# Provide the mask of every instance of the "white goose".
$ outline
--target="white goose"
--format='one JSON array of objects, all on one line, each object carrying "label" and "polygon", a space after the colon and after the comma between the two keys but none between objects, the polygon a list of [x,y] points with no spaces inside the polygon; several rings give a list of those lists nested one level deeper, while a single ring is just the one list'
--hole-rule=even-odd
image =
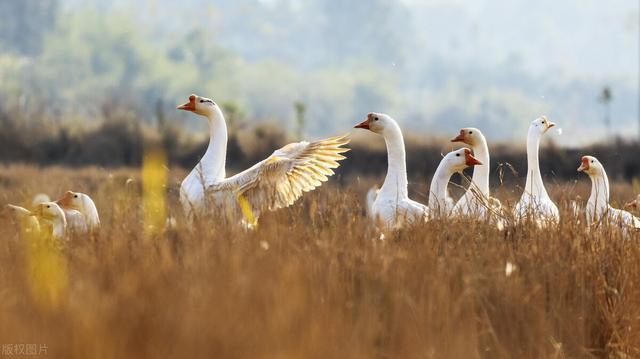
[{"label": "white goose", "polygon": [[67,220],[64,211],[54,202],[44,202],[37,205],[31,215],[37,217],[40,223],[41,233],[49,235],[54,239],[62,239],[65,237],[67,230]]},{"label": "white goose", "polygon": [[467,148],[462,148],[457,150],[449,152],[440,162],[435,172],[431,182],[428,206],[431,212],[435,216],[447,216],[451,214],[454,208],[455,203],[448,193],[448,186],[451,176],[455,173],[460,173],[469,166],[482,165],[482,163],[471,154],[471,150]]},{"label": "white goose", "polygon": [[559,212],[557,207],[548,195],[543,183],[539,167],[539,146],[542,135],[556,125],[543,115],[532,122],[528,130],[527,143],[527,152],[528,168],[525,188],[520,200],[516,205],[514,209],[515,220],[519,221],[529,216],[539,226],[543,226],[559,222]]},{"label": "white goose", "polygon": [[485,137],[479,129],[475,128],[462,128],[458,136],[452,139],[451,142],[462,142],[472,146],[473,154],[482,164],[474,167],[472,179],[468,189],[455,205],[454,212],[464,215],[477,215],[484,216],[487,212],[487,207],[500,207],[499,200],[490,197],[489,187],[490,161],[489,151]]},{"label": "white goose", "polygon": [[[31,233],[40,233],[40,224],[37,218],[34,216],[32,211],[26,208],[19,206],[11,204],[7,204],[7,208],[9,209],[12,214],[14,219],[19,225],[20,230],[24,233],[30,234]],[[32,199],[31,208],[35,208],[41,203],[50,201],[50,197],[45,194],[40,193],[35,195]]]},{"label": "white goose", "polygon": [[577,171],[586,173],[590,178],[592,183],[591,193],[586,206],[586,214],[587,224],[591,225],[602,222],[607,222],[619,225],[629,229],[640,229],[640,219],[626,211],[614,208],[609,205],[609,198],[610,192],[608,178],[604,168],[597,158],[590,156],[583,156],[581,159],[581,164],[578,168]]},{"label": "white goose", "polygon": [[309,142],[304,141],[289,144],[275,151],[271,156],[248,169],[227,179],[225,170],[227,139],[227,127],[220,107],[209,99],[195,95],[191,95],[188,102],[176,108],[207,117],[210,130],[210,141],[204,156],[182,183],[180,193],[181,202],[188,218],[205,213],[207,200],[211,200],[213,205],[225,209],[225,214],[233,219],[242,214],[244,223],[250,227],[255,226],[262,211],[279,209],[291,205],[306,192],[313,190],[334,174],[333,169],[339,166],[338,161],[346,158],[340,154],[349,150],[343,147],[350,141],[344,136]]},{"label": "white goose", "polygon": [[13,216],[13,217],[22,233],[38,233],[40,230],[40,225],[38,219],[32,215],[33,213],[29,210],[23,207],[11,204],[7,204],[7,208],[9,209]]},{"label": "white goose", "polygon": [[355,126],[355,128],[367,129],[384,137],[388,156],[388,168],[384,183],[376,195],[375,190],[370,190],[367,197],[368,202],[373,201],[369,211],[371,215],[382,230],[396,229],[408,224],[425,221],[428,215],[428,207],[408,198],[408,182],[406,168],[406,155],[402,132],[396,121],[386,114],[374,113],[369,113],[367,119]]},{"label": "white goose", "polygon": [[[76,227],[80,232],[84,226],[87,230],[96,230],[100,225],[100,221],[97,209],[93,200],[86,194],[78,192],[67,191],[56,203],[61,207],[67,216],[68,225],[71,227]],[[77,224],[72,224],[72,219],[68,218],[73,216],[73,221]],[[81,214],[81,219],[75,214],[77,213]]]}]

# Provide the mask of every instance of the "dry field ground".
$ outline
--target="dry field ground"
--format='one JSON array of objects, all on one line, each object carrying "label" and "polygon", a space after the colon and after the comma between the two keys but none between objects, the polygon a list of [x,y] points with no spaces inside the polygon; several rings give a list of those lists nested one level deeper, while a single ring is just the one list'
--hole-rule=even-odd
[{"label": "dry field ground", "polygon": [[[212,218],[198,222],[191,231],[186,227],[177,207],[177,184],[182,173],[170,172],[167,193],[168,214],[177,218],[177,227],[154,234],[145,234],[139,172],[132,170],[67,169],[14,166],[0,168],[0,203],[24,203],[39,191],[55,197],[70,189],[92,194],[101,214],[102,230],[92,238],[76,238],[43,257],[18,232],[7,212],[0,215],[0,345],[25,344],[46,345],[47,356],[58,358],[452,358],[531,358],[640,357],[640,235],[625,241],[614,228],[588,232],[566,211],[567,201],[578,195],[587,198],[590,187],[585,175],[576,183],[549,185],[550,194],[564,211],[559,227],[542,231],[531,226],[510,227],[502,233],[483,223],[471,221],[433,221],[379,240],[368,224],[362,206],[366,189],[373,181],[342,181],[353,186],[338,186],[334,180],[290,208],[263,216],[258,230],[252,233]],[[615,182],[611,193],[617,203],[632,197],[631,185]],[[518,191],[503,188],[496,191],[503,203],[516,198]],[[424,183],[413,190],[424,194]]]}]

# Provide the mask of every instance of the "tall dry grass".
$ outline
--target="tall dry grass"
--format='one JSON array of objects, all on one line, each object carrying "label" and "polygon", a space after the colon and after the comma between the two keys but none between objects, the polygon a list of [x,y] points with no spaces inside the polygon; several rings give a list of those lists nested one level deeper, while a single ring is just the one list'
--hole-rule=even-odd
[{"label": "tall dry grass", "polygon": [[[169,173],[167,214],[177,217],[177,228],[145,236],[140,173],[133,170],[102,171],[94,168],[76,170],[12,166],[0,168],[0,203],[23,203],[38,191],[59,195],[69,188],[90,193],[99,207],[103,228],[94,238],[75,238],[60,248],[67,276],[62,299],[47,305],[36,299],[29,283],[34,280],[27,269],[28,246],[5,213],[0,220],[0,344],[25,343],[46,344],[48,356],[59,358],[160,358],[165,357],[222,358],[485,358],[640,357],[640,246],[637,240],[624,240],[616,230],[590,232],[570,218],[565,203],[576,195],[588,197],[589,183],[550,185],[551,195],[563,209],[563,219],[557,228],[542,231],[530,226],[511,227],[505,233],[475,221],[434,221],[380,240],[368,224],[362,207],[364,194],[371,181],[350,181],[354,186],[325,185],[290,208],[263,215],[257,232],[247,232],[212,215],[188,229],[177,207],[177,184],[183,173]],[[615,184],[612,192],[617,201],[631,197],[630,185]],[[504,188],[495,191],[503,201],[514,200],[518,191]]]}]

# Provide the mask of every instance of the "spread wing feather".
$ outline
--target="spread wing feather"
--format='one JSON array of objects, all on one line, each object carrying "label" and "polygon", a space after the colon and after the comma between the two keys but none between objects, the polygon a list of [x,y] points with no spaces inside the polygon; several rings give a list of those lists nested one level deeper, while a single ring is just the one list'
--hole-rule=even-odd
[{"label": "spread wing feather", "polygon": [[253,208],[261,211],[265,209],[274,210],[292,205],[305,192],[313,190],[318,187],[330,177],[339,165],[338,161],[346,158],[341,154],[350,150],[344,147],[350,140],[345,136],[339,136],[311,142],[304,141],[289,144],[273,152],[271,156],[248,169],[240,173],[214,184],[207,189],[211,191],[231,191],[236,195],[242,195],[247,199]]}]

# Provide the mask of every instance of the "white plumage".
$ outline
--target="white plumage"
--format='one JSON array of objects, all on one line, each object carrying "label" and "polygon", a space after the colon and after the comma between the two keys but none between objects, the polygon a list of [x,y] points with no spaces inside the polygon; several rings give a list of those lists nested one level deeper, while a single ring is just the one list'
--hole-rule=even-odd
[{"label": "white plumage", "polygon": [[533,121],[529,127],[527,139],[527,153],[528,167],[525,188],[520,200],[516,205],[514,209],[514,218],[518,221],[528,218],[539,226],[545,226],[558,223],[560,217],[558,208],[548,195],[543,183],[539,167],[539,145],[542,135],[556,125],[543,116]]},{"label": "white plumage", "polygon": [[408,198],[408,184],[406,168],[406,157],[403,137],[401,130],[396,121],[386,114],[369,113],[366,120],[354,127],[366,129],[383,136],[387,148],[388,168],[384,182],[380,190],[370,190],[367,196],[369,215],[381,230],[397,229],[406,225],[425,221],[429,214],[428,207]]},{"label": "white plumage", "polygon": [[591,193],[585,209],[587,222],[590,226],[599,224],[603,222],[620,226],[626,230],[640,230],[640,219],[634,216],[629,212],[611,207],[609,203],[610,190],[608,178],[604,167],[597,158],[590,156],[582,156],[581,163],[577,170],[585,173],[590,177],[592,184]]},{"label": "white plumage", "polygon": [[86,194],[78,192],[68,191],[55,202],[62,208],[66,215],[69,227],[76,233],[85,233],[90,230],[96,230],[100,225],[100,221],[97,209],[93,200]]},{"label": "white plumage", "polygon": [[467,148],[462,148],[457,150],[452,151],[445,155],[439,164],[432,178],[429,194],[429,199],[428,206],[433,216],[449,216],[453,213],[455,202],[450,196],[448,190],[448,186],[450,179],[453,174],[462,172],[466,167],[483,164],[471,154],[471,150]]}]

